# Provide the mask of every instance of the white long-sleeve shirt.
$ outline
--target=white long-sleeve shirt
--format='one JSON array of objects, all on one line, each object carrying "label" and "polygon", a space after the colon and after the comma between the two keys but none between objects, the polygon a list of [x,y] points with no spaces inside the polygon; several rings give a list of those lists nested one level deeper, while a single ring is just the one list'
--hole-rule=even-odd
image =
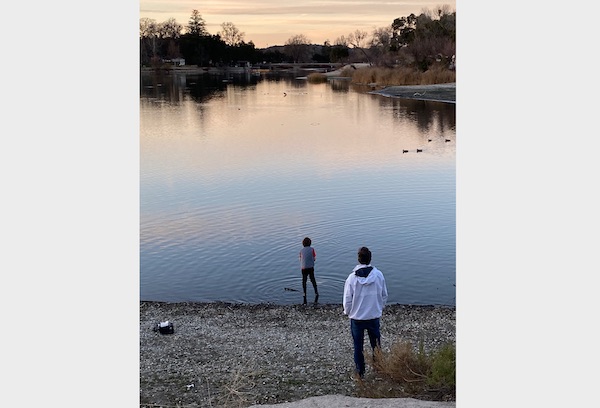
[{"label": "white long-sleeve shirt", "polygon": [[[385,279],[381,271],[371,265],[358,264],[353,270],[346,280],[344,285],[343,306],[343,311],[349,318],[357,320],[368,320],[381,317],[383,309],[387,301],[388,295]],[[370,266],[372,269],[366,277],[357,276],[356,271]]]}]

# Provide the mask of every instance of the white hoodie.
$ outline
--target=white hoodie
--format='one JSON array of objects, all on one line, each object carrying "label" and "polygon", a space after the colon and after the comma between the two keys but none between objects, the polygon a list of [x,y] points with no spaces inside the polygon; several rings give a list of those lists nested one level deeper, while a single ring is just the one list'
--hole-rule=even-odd
[{"label": "white hoodie", "polygon": [[[361,320],[367,320],[380,318],[388,297],[387,289],[384,277],[381,271],[371,265],[358,264],[353,270],[346,280],[344,285],[343,306],[343,313],[349,316],[350,319]],[[372,271],[365,277],[356,276],[356,271],[368,267],[372,267]]]}]

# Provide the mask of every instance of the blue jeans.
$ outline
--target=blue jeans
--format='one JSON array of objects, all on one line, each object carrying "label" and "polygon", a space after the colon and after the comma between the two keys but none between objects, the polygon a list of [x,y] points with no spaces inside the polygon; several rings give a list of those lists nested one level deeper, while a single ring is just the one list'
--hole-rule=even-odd
[{"label": "blue jeans", "polygon": [[351,329],[354,345],[354,359],[357,373],[362,377],[365,372],[365,360],[363,351],[364,341],[364,331],[366,330],[368,334],[371,347],[374,353],[376,347],[380,347],[380,318],[368,320],[357,320],[351,319]]}]

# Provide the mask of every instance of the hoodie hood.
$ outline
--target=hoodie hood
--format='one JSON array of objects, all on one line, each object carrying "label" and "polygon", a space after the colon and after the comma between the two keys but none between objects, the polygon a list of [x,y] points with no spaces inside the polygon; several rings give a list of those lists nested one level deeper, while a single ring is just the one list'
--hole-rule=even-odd
[{"label": "hoodie hood", "polygon": [[357,280],[360,284],[367,285],[374,282],[376,278],[375,277],[375,273],[371,273],[375,268],[369,264],[369,265],[358,264],[353,270],[357,278]]}]

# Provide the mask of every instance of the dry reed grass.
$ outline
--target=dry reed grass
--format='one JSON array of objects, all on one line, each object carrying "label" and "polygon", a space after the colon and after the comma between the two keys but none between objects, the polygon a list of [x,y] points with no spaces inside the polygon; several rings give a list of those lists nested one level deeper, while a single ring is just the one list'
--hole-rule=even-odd
[{"label": "dry reed grass", "polygon": [[456,72],[441,66],[435,65],[426,71],[422,72],[411,68],[388,68],[376,67],[360,68],[354,71],[352,75],[352,82],[358,84],[376,84],[380,86],[426,85],[440,84],[445,83],[452,83],[456,81]]},{"label": "dry reed grass", "polygon": [[307,81],[310,83],[315,83],[315,84],[319,83],[323,83],[327,82],[327,76],[322,73],[318,73],[316,72],[314,73],[310,73],[307,77]]},{"label": "dry reed grass", "polygon": [[353,77],[353,76],[356,71],[356,69],[348,66],[345,66],[340,73],[340,76],[343,77],[349,77],[349,78]]},{"label": "dry reed grass", "polygon": [[370,358],[369,362],[376,373],[375,377],[358,383],[357,392],[359,396],[369,398],[419,397],[435,395],[435,399],[442,400],[455,399],[455,346],[447,345],[429,355],[425,353],[421,344],[417,351],[410,342],[397,342],[390,347],[389,351],[375,350],[374,356]]}]

